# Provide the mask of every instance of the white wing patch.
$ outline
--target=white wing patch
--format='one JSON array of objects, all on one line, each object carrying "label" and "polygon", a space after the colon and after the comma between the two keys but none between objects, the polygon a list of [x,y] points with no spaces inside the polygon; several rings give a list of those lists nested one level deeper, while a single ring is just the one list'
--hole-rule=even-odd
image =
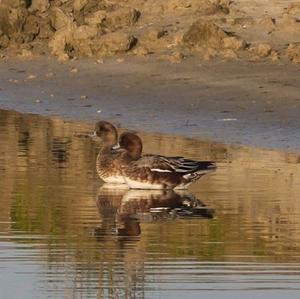
[{"label": "white wing patch", "polygon": [[152,168],[151,171],[158,172],[166,172],[171,173],[172,171],[164,169],[154,168]]}]

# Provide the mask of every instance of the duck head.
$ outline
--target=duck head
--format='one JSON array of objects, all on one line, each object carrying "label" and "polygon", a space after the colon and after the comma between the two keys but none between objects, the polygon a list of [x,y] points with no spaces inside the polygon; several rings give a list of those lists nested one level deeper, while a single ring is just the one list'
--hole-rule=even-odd
[{"label": "duck head", "polygon": [[100,138],[102,142],[108,145],[113,145],[117,144],[118,135],[117,130],[111,123],[104,121],[98,121],[95,126],[95,134]]},{"label": "duck head", "polygon": [[133,133],[129,132],[125,132],[120,135],[119,140],[120,147],[125,148],[130,156],[134,159],[136,160],[140,158],[141,156],[143,147],[142,142],[139,136]]}]

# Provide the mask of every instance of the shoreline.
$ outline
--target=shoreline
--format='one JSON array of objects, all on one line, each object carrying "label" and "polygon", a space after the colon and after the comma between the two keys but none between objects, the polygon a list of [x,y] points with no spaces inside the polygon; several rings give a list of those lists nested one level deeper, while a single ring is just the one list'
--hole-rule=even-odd
[{"label": "shoreline", "polygon": [[300,106],[299,89],[300,83],[299,66],[280,63],[233,61],[200,61],[196,58],[189,58],[178,64],[158,60],[154,57],[143,58],[125,57],[121,58],[107,59],[101,64],[92,59],[84,59],[67,62],[62,64],[51,58],[44,57],[27,60],[12,58],[0,62],[0,109],[9,109],[27,113],[33,113],[48,116],[57,116],[72,120],[78,120],[93,123],[99,119],[109,120],[121,127],[141,131],[176,135],[217,142],[299,152],[300,141],[296,139],[300,125],[299,112]]}]

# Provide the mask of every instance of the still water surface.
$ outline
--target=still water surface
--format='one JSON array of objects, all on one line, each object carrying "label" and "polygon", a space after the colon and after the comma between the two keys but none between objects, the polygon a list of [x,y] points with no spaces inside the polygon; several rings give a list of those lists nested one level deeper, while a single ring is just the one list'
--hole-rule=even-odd
[{"label": "still water surface", "polygon": [[66,122],[58,118],[52,119],[0,110],[0,298],[163,298],[233,298],[300,298],[300,158],[297,154],[235,146],[231,146],[176,137],[151,134],[141,134],[146,152],[171,155],[183,155],[191,158],[216,160],[219,168],[214,174],[204,177],[184,193],[140,191],[110,188],[102,184],[95,172],[95,158],[100,145],[85,135],[93,128],[88,124]]}]

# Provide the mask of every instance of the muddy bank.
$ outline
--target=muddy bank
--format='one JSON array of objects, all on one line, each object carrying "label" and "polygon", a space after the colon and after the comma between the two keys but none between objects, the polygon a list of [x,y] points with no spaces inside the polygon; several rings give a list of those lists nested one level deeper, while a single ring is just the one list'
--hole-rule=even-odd
[{"label": "muddy bank", "polygon": [[0,0],[0,108],[80,119],[92,122],[100,118],[109,119],[127,128],[179,134],[200,138],[211,138],[225,142],[299,150],[298,132],[300,126],[299,115],[300,9],[299,2],[279,0],[242,0],[238,1],[218,0],[155,0],[151,1],[131,0]]},{"label": "muddy bank", "polygon": [[0,0],[0,55],[4,57],[17,55],[26,58],[39,55],[52,55],[61,61],[86,57],[100,59],[117,55],[130,56],[154,56],[159,59],[179,63],[184,59],[191,56],[195,56],[202,60],[209,60],[216,57],[228,60],[245,60],[250,61],[267,60],[274,63],[279,60],[290,61],[300,63],[300,7],[299,2],[279,0],[265,1],[258,0],[254,1],[204,0],[155,0],[151,1],[129,0],[25,0]]},{"label": "muddy bank", "polygon": [[110,120],[123,127],[136,130],[177,134],[198,138],[207,138],[228,143],[239,143],[263,147],[280,148],[299,151],[300,145],[299,134],[300,124],[299,111],[300,107],[299,88],[300,84],[299,67],[295,65],[238,62],[234,63],[218,61],[202,62],[195,58],[186,59],[180,64],[173,64],[167,61],[158,61],[146,58],[104,59],[103,63],[97,63],[93,59],[73,61],[61,64],[54,59],[38,59],[32,60],[10,59],[0,62],[0,108],[41,114],[62,116],[71,119],[79,119],[92,123],[100,119]]}]

